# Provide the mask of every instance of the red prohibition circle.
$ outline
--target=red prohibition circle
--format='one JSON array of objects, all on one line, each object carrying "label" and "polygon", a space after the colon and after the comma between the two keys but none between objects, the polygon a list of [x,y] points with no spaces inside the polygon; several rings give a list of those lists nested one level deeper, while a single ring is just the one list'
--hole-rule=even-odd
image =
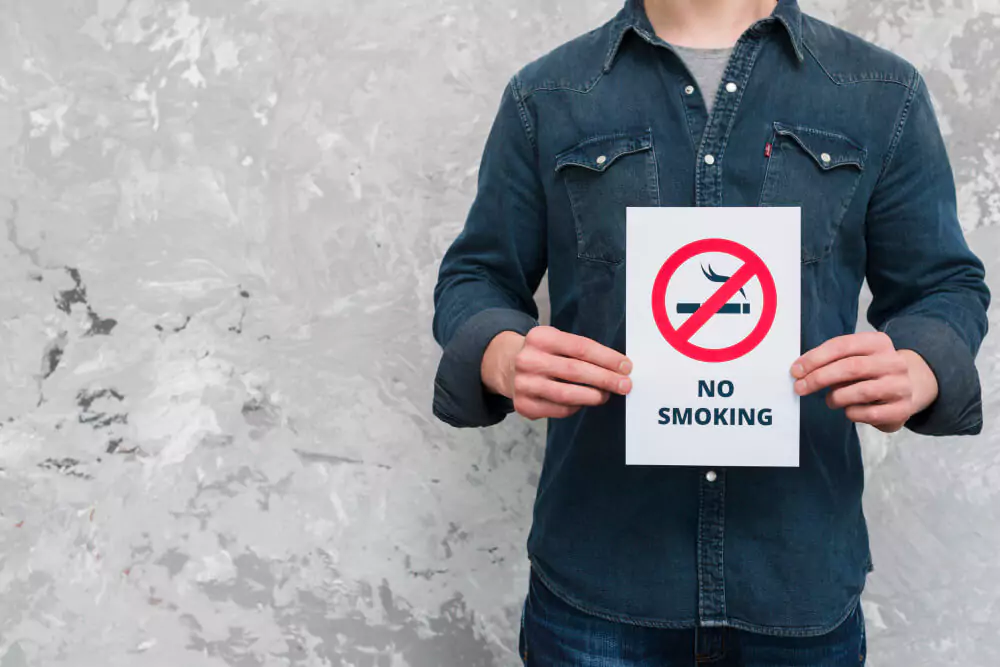
[{"label": "red prohibition circle", "polygon": [[[777,291],[772,274],[762,260],[750,249],[731,240],[714,238],[698,240],[682,247],[669,257],[658,272],[652,290],[652,313],[660,333],[671,346],[685,356],[698,361],[714,363],[721,363],[735,360],[749,353],[761,343],[770,330],[776,316],[777,304]],[[675,329],[669,320],[665,302],[667,286],[679,267],[685,262],[698,255],[712,252],[728,254],[742,260],[745,264],[707,301],[679,327]],[[741,288],[754,277],[758,278],[763,292],[763,301],[760,320],[748,336],[735,344],[721,349],[706,348],[691,343],[691,337]]]}]

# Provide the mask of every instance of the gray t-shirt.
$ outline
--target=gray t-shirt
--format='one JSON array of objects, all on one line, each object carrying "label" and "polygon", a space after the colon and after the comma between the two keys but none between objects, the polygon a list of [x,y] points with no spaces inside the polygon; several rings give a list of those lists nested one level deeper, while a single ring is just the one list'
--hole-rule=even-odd
[{"label": "gray t-shirt", "polygon": [[674,45],[674,48],[692,74],[705,102],[708,111],[710,114],[718,88],[732,52],[732,47],[724,48],[694,48]]}]

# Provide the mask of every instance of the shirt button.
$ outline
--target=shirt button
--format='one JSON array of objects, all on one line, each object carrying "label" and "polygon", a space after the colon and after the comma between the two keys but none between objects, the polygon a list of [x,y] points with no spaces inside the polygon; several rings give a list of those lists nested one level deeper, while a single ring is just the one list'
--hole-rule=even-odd
[{"label": "shirt button", "polygon": [[693,94],[694,90],[695,90],[694,86],[690,85],[687,85],[684,90],[685,94],[689,95]]},{"label": "shirt button", "polygon": [[715,159],[713,155],[709,154],[704,157],[704,162],[708,165],[712,165],[715,163]]},{"label": "shirt button", "polygon": [[825,152],[820,155],[821,159],[825,164],[829,164],[831,160],[831,155]]},{"label": "shirt button", "polygon": [[596,159],[596,163],[599,165],[603,165],[607,162],[607,158],[605,155],[601,155]]},{"label": "shirt button", "polygon": [[711,470],[706,473],[706,479],[710,482],[715,482],[717,478],[717,473],[713,470]]},{"label": "shirt button", "polygon": [[726,84],[726,88],[727,92],[732,93],[733,93],[737,91],[737,86],[734,82],[730,82]]}]

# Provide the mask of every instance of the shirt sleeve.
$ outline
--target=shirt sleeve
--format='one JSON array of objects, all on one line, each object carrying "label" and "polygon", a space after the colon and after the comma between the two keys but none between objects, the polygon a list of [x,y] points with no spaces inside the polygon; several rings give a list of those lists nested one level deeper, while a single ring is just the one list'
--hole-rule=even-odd
[{"label": "shirt sleeve", "polygon": [[480,371],[483,354],[493,337],[506,330],[524,334],[537,324],[538,310],[533,297],[547,268],[546,215],[543,187],[539,176],[533,126],[515,76],[505,89],[496,118],[487,139],[479,170],[477,192],[462,230],[443,257],[434,294],[435,311],[433,322],[433,335],[443,349],[434,384],[433,414],[448,424],[458,427],[483,427],[501,422],[513,409],[512,401],[488,391],[482,383]]},{"label": "shirt sleeve", "polygon": [[868,312],[869,322],[891,338],[897,349],[909,349],[919,354],[936,375],[940,395],[930,407],[912,417],[906,425],[910,430],[927,435],[973,435],[983,430],[981,387],[974,360],[988,327],[986,313],[990,300],[983,263],[968,247],[958,220],[954,177],[926,84],[916,73],[881,174],[869,204],[866,221],[867,279],[874,298]]}]

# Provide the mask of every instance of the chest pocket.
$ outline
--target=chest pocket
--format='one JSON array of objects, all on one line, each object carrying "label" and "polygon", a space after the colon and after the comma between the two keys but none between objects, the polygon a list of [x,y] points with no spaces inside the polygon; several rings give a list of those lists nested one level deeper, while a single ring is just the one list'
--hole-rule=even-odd
[{"label": "chest pocket", "polygon": [[854,196],[865,166],[866,150],[845,135],[815,129],[775,122],[770,154],[759,202],[761,206],[801,206],[802,226],[802,264],[820,261],[831,251],[844,216]]},{"label": "chest pocket", "polygon": [[622,262],[625,257],[625,233],[626,207],[659,206],[659,192],[657,166],[651,131],[647,129],[592,137],[557,155],[555,168],[557,173],[562,175],[572,209],[579,258],[614,264]]}]

